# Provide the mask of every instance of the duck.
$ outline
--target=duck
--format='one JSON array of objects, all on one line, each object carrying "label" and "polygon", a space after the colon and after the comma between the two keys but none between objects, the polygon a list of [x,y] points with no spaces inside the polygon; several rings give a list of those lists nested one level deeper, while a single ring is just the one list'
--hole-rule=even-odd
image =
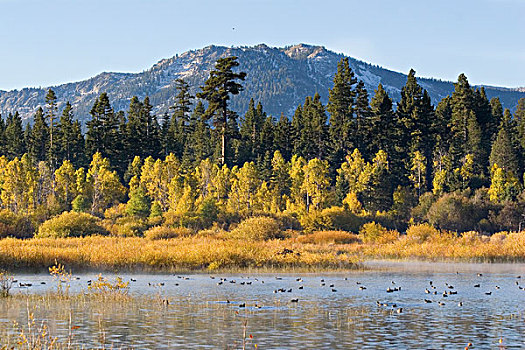
[{"label": "duck", "polygon": [[474,288],[480,288],[480,284],[476,284],[475,283]]},{"label": "duck", "polygon": [[424,302],[427,303],[432,303],[432,300],[426,299],[424,299]]},{"label": "duck", "polygon": [[490,295],[493,293],[491,292],[485,292],[486,295]]},{"label": "duck", "polygon": [[298,303],[299,299],[297,298],[293,299],[291,299],[291,302],[294,303]]}]

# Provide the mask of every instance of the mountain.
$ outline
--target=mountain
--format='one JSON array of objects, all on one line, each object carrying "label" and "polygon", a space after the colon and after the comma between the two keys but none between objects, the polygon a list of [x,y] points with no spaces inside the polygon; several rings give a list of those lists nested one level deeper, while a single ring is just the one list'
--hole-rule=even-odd
[{"label": "mountain", "polygon": [[[95,99],[101,92],[107,92],[115,110],[127,110],[131,97],[136,96],[142,99],[148,94],[158,116],[166,112],[172,104],[176,93],[175,82],[176,78],[184,78],[196,93],[203,84],[218,58],[232,55],[239,56],[240,69],[248,73],[244,84],[245,90],[232,100],[232,108],[240,113],[244,113],[251,97],[262,103],[267,113],[278,117],[283,112],[290,117],[298,105],[304,102],[305,97],[318,92],[326,104],[328,96],[328,89],[332,87],[332,79],[338,63],[344,55],[327,50],[321,46],[314,46],[302,44],[280,48],[269,47],[262,44],[252,47],[233,47],[209,46],[202,49],[189,51],[171,58],[162,60],[149,69],[140,73],[109,73],[105,72],[87,80],[51,87],[56,92],[60,109],[68,99],[73,105],[76,117],[85,122],[90,118],[89,113]],[[371,96],[380,81],[393,100],[399,100],[400,92],[406,81],[406,75],[363,62],[349,57],[350,64],[358,79],[363,80]],[[44,105],[47,88],[25,88],[21,90],[0,91],[0,112],[4,117],[10,112],[19,111],[23,119],[29,120],[37,108]],[[498,96],[504,107],[514,109],[519,98],[525,97],[525,88],[515,89],[485,86],[488,98]],[[427,89],[435,104],[454,90],[453,83],[434,79],[418,78],[419,83]]]}]

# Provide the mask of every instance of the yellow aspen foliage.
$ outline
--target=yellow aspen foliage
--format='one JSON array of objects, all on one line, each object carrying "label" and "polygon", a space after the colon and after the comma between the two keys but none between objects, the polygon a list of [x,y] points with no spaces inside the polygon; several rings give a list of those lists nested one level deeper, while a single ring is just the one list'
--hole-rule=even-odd
[{"label": "yellow aspen foliage", "polygon": [[293,212],[300,213],[306,212],[306,193],[303,184],[305,180],[304,169],[306,162],[304,158],[296,155],[294,155],[291,160],[290,171],[289,170],[290,182],[290,197],[287,203],[287,209]]},{"label": "yellow aspen foliage", "polygon": [[409,179],[411,182],[419,197],[424,189],[426,185],[426,159],[422,153],[417,150],[413,155],[411,159],[411,165]]},{"label": "yellow aspen foliage", "polygon": [[327,161],[325,161],[315,158],[308,162],[308,163],[304,168],[304,180],[302,188],[307,197],[307,211],[313,210],[318,211],[324,208],[327,201],[330,183],[328,176],[329,166]]},{"label": "yellow aspen foliage", "polygon": [[93,155],[93,158],[87,173],[86,180],[91,190],[91,213],[94,215],[99,214],[110,204],[117,202],[124,195],[126,190],[120,182],[117,173],[111,170],[109,161],[98,152]]},{"label": "yellow aspen foliage", "polygon": [[64,160],[62,164],[55,172],[55,190],[57,198],[59,202],[64,204],[68,209],[72,200],[79,194],[77,190],[76,181],[77,183],[76,171],[72,163],[68,160]]},{"label": "yellow aspen foliage", "polygon": [[257,169],[253,162],[246,162],[242,168],[236,168],[232,169],[232,177],[230,193],[227,204],[228,209],[235,212],[248,213],[253,212],[256,199],[257,190],[258,190],[261,183]]}]

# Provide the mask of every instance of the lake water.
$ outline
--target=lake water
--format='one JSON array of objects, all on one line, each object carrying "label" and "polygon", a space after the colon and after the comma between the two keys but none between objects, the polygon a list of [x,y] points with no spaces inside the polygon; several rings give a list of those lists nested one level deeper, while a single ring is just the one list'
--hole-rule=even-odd
[{"label": "lake water", "polygon": [[[28,308],[34,314],[37,322],[46,321],[52,333],[64,341],[71,330],[73,344],[87,348],[178,349],[241,349],[244,330],[247,338],[246,349],[295,349],[462,349],[471,342],[473,349],[512,349],[525,348],[525,290],[525,264],[457,264],[369,262],[366,270],[340,273],[234,274],[216,274],[213,279],[208,274],[180,275],[155,275],[125,274],[121,276],[130,282],[130,294],[134,297],[132,301],[95,302],[77,299],[65,300],[46,299],[40,302],[22,298],[0,299],[0,336],[12,331],[13,319],[22,324],[27,323]],[[14,288],[14,293],[43,294],[54,286],[51,277],[46,275],[19,275],[14,276],[20,282],[33,284],[28,288]],[[87,292],[87,281],[95,279],[96,274],[86,274],[71,282],[71,293]],[[161,303],[162,299],[170,301],[168,305]],[[106,274],[111,280],[116,276]]]}]

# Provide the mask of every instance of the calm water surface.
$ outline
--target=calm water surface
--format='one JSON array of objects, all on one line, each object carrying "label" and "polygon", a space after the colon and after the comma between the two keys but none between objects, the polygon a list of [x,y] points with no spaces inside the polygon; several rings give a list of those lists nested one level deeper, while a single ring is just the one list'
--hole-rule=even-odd
[{"label": "calm water surface", "polygon": [[[525,287],[525,264],[493,264],[392,263],[379,261],[367,263],[368,270],[342,273],[298,274],[237,274],[197,275],[122,275],[130,284],[130,292],[134,297],[132,301],[93,302],[76,299],[68,300],[27,301],[23,298],[0,299],[0,336],[5,337],[13,328],[13,319],[22,324],[27,323],[28,308],[38,321],[47,321],[52,333],[65,340],[72,324],[73,344],[89,348],[173,349],[238,349],[242,347],[242,337],[245,323],[247,335],[253,335],[246,348],[273,349],[462,349],[471,341],[474,349],[525,349],[525,292],[520,286]],[[28,288],[15,288],[15,293],[43,294],[55,285],[49,275],[19,275],[15,278],[20,282],[33,284]],[[87,281],[95,279],[96,274],[86,274],[71,282],[71,292],[87,292]],[[169,305],[161,304],[162,299],[169,300]],[[389,293],[386,289],[401,289]],[[444,292],[458,293],[443,296]],[[106,274],[111,280],[116,276]]]}]

